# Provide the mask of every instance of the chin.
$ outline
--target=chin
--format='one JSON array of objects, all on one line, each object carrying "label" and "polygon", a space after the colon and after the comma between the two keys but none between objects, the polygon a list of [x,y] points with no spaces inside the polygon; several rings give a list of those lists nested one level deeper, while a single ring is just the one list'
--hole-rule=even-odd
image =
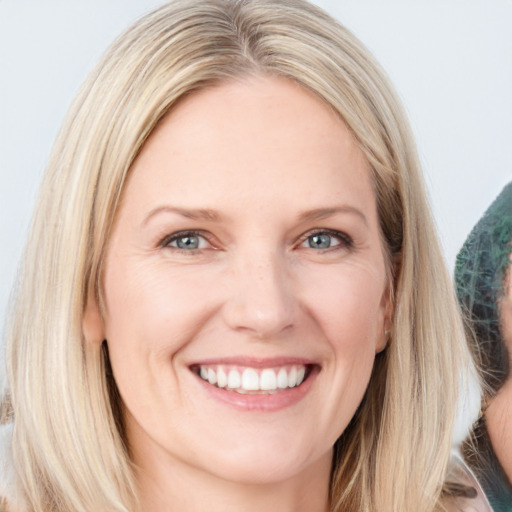
[{"label": "chin", "polygon": [[285,456],[289,454],[272,453],[272,455],[262,453],[255,455],[248,455],[242,459],[234,459],[230,457],[220,459],[216,465],[211,468],[209,472],[224,480],[238,484],[249,485],[270,485],[299,479],[302,474],[307,472],[309,467],[314,466],[314,461],[305,460],[298,457],[294,459]]},{"label": "chin", "polygon": [[276,436],[272,440],[267,433],[267,438],[259,442],[240,440],[227,444],[228,448],[215,454],[208,450],[210,452],[203,466],[208,472],[228,481],[240,484],[255,485],[268,485],[298,478],[313,468],[323,467],[329,473],[332,457],[332,448],[327,447],[324,451],[319,453],[311,447],[294,444],[294,436],[287,433],[284,435]]}]

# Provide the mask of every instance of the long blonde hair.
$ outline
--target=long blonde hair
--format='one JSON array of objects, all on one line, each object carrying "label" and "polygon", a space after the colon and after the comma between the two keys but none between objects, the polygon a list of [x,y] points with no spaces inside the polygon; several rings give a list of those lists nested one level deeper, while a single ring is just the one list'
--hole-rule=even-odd
[{"label": "long blonde hair", "polygon": [[377,357],[369,388],[355,417],[336,444],[332,484],[332,511],[426,512],[441,508],[440,495],[449,455],[459,373],[468,362],[456,304],[435,233],[412,137],[398,100],[384,73],[356,37],[319,9],[301,0],[180,0],[164,6],[142,18],[113,44],[80,91],[65,121],[44,176],[8,330],[8,381],[14,416],[13,451],[20,489],[34,512],[128,511],[136,501],[136,487],[124,434],[118,397],[103,350],[84,342],[81,319],[90,293],[102,304],[101,274],[103,257],[122,191],[134,159],[159,121],[180,98],[208,85],[254,73],[286,77],[311,91],[337,112],[348,126],[371,165],[383,240],[389,255],[391,277],[394,283],[395,311],[389,347]]}]

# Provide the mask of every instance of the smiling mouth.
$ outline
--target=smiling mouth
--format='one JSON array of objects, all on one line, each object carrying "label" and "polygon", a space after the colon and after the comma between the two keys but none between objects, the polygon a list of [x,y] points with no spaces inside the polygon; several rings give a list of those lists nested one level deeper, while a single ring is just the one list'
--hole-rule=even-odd
[{"label": "smiling mouth", "polygon": [[202,380],[217,388],[242,394],[275,394],[301,386],[310,375],[314,365],[306,364],[297,364],[266,368],[244,367],[229,365],[208,364],[210,365],[196,365],[190,368]]}]

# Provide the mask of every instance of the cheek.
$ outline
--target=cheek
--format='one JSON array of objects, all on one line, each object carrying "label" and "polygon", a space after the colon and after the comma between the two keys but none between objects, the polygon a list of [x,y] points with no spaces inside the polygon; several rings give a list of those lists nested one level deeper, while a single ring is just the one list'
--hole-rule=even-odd
[{"label": "cheek", "polygon": [[319,398],[325,405],[325,416],[318,417],[318,423],[329,432],[329,440],[333,443],[348,425],[361,402],[368,386],[374,363],[377,344],[382,336],[383,327],[381,302],[383,293],[378,279],[369,274],[363,275],[348,271],[325,281],[323,286],[319,285],[310,294],[308,300],[310,311],[321,331],[321,335],[328,345],[328,356],[325,361],[324,372],[325,385]]},{"label": "cheek", "polygon": [[329,345],[330,356],[326,362],[326,374],[330,377],[329,393],[321,398],[330,402],[334,417],[325,421],[345,428],[358,406],[366,390],[371,374],[379,341],[383,338],[384,314],[383,301],[385,276],[375,272],[352,268],[345,268],[331,274],[329,279],[317,279],[317,285],[311,289],[307,300],[311,314],[322,331],[322,335]]},{"label": "cheek", "polygon": [[177,388],[179,384],[176,370],[180,360],[175,357],[194,337],[207,320],[213,307],[212,299],[204,294],[215,287],[205,285],[205,276],[188,269],[174,270],[167,265],[158,264],[132,265],[118,257],[116,265],[106,270],[104,284],[106,309],[105,330],[110,359],[115,379],[124,403],[129,411],[137,412],[137,417],[145,417],[152,421],[158,421],[159,405],[169,399],[162,393]]},{"label": "cheek", "polygon": [[127,266],[119,258],[115,268],[108,269],[104,283],[106,308],[105,331],[110,358],[115,378],[124,401],[130,407],[143,407],[146,414],[153,415],[151,398],[159,394],[158,389],[173,389],[177,384],[175,355],[185,347],[207,320],[214,306],[211,299],[204,294],[215,287],[205,285],[205,280],[201,273],[180,269],[180,273],[165,265],[133,265],[127,273]]},{"label": "cheek", "polygon": [[384,294],[384,279],[379,273],[348,267],[336,272],[330,272],[330,276],[316,277],[314,286],[309,289],[306,301],[311,312],[326,334],[331,343],[337,346],[343,345],[346,350],[360,352],[367,347],[370,352],[374,352],[375,346],[382,333],[383,328],[384,312],[383,298]]},{"label": "cheek", "polygon": [[106,321],[107,339],[112,340],[122,338],[128,343],[143,339],[150,345],[166,344],[178,334],[182,337],[188,337],[189,331],[200,325],[202,312],[206,313],[206,305],[209,299],[205,294],[211,287],[205,285],[204,276],[199,272],[168,268],[163,264],[133,266],[128,274],[121,263],[116,269],[109,273],[105,283],[105,294],[107,310]]}]

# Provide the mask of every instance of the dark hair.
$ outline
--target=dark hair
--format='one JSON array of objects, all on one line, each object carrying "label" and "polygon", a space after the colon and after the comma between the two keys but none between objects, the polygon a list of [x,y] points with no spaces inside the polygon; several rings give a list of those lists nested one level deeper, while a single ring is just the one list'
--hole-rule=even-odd
[{"label": "dark hair", "polygon": [[[473,229],[457,256],[455,272],[456,289],[464,317],[472,350],[484,384],[484,397],[488,399],[495,395],[504,384],[508,377],[510,369],[509,357],[501,329],[499,302],[505,291],[505,280],[512,250],[512,182],[505,187]],[[476,473],[487,495],[495,510],[506,510],[501,508],[502,504],[509,504],[512,497],[512,488],[497,458],[490,440],[485,418],[482,414],[470,435],[463,445],[464,458]]]},{"label": "dark hair", "polygon": [[512,182],[505,187],[473,229],[464,244],[457,257],[455,272],[455,280],[458,298],[470,333],[469,339],[473,341],[472,351],[481,370],[487,393],[494,393],[498,391],[509,375],[509,359],[501,330],[499,314],[499,301],[504,293],[504,282],[512,251]]}]

